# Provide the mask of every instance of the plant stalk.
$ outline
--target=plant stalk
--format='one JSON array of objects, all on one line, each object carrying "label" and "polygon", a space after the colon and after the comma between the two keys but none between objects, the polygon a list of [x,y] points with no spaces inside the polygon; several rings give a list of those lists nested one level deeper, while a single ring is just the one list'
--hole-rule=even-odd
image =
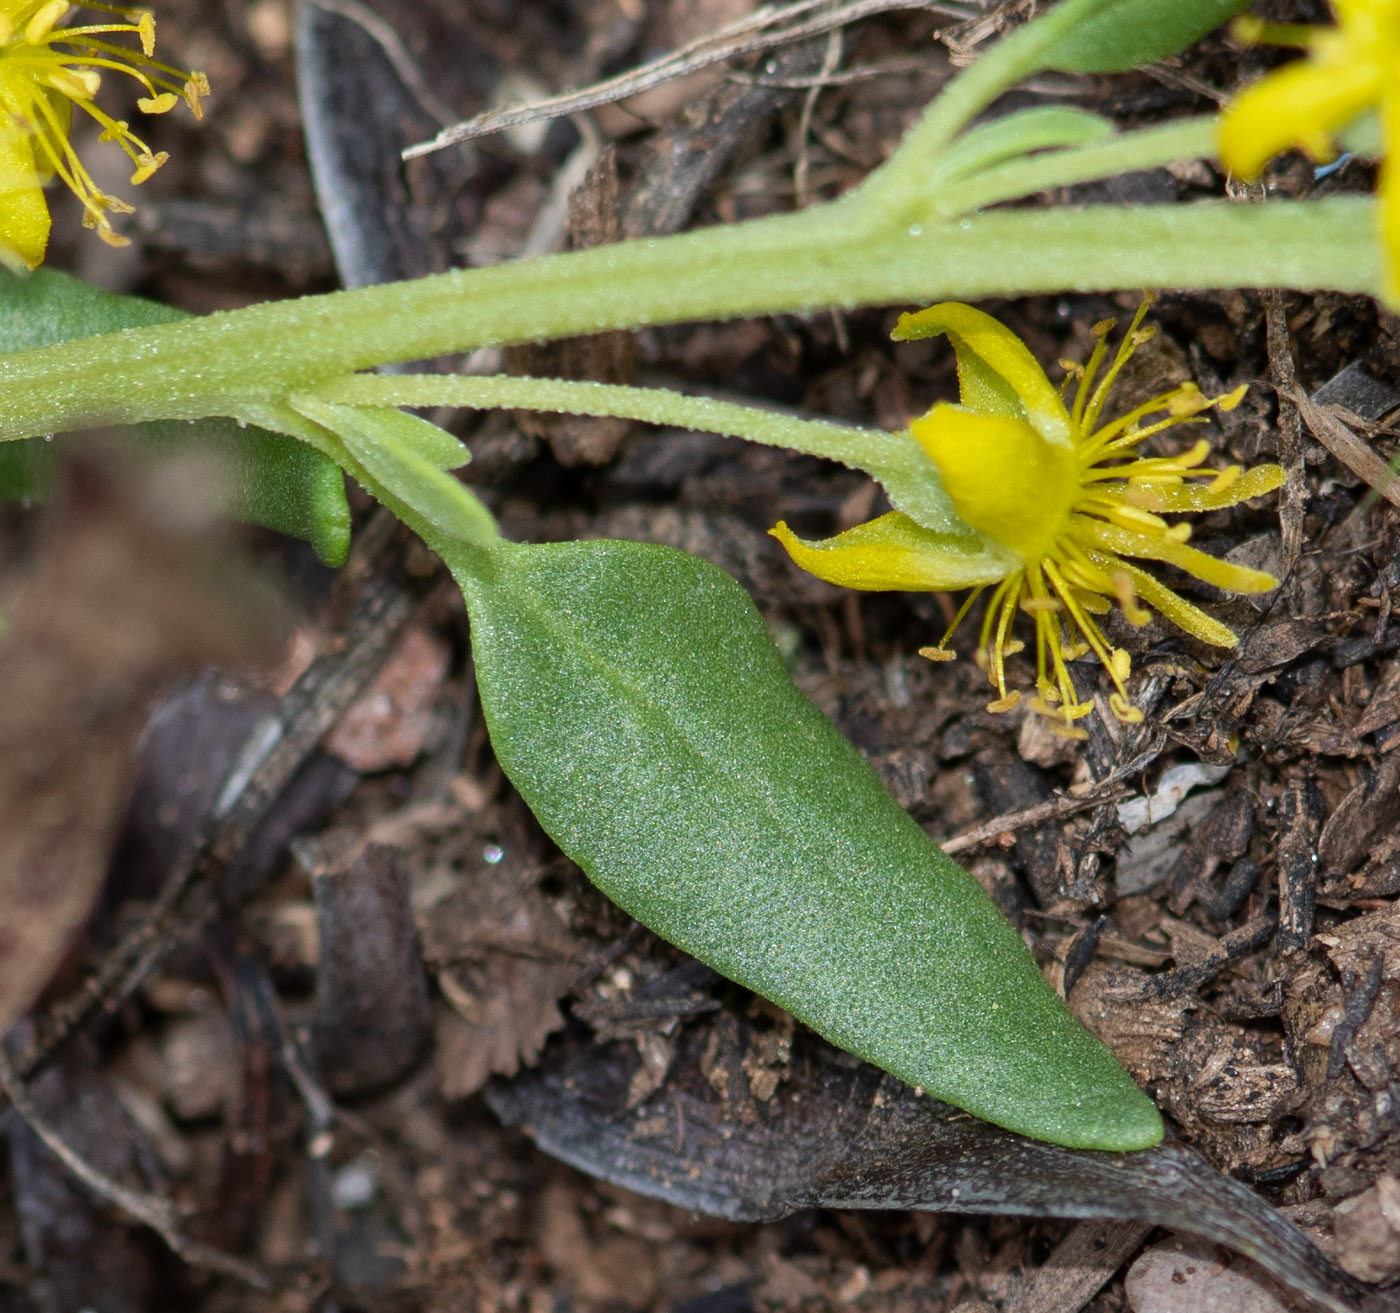
[{"label": "plant stalk", "polygon": [[850,199],[798,214],[290,301],[70,342],[0,357],[0,441],[102,424],[221,415],[258,419],[287,396],[353,371],[474,349],[637,326],[868,305],[900,305],[1057,291],[1268,286],[1373,294],[1380,283],[1373,200],[1361,196],[1313,201],[1137,207],[1104,206],[995,211],[924,225],[870,224]]}]

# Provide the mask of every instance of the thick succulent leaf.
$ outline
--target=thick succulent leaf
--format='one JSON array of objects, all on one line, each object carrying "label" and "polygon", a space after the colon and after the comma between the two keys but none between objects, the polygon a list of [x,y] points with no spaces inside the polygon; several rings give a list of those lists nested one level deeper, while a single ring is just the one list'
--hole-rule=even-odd
[{"label": "thick succulent leaf", "polygon": [[654,545],[604,541],[532,546],[505,543],[487,555],[446,553],[467,599],[479,688],[496,755],[547,831],[610,898],[666,939],[789,1010],[836,1044],[978,1116],[1034,1137],[1074,1146],[1125,1150],[1155,1144],[1163,1131],[1158,1113],[1102,1044],[1079,1025],[1044,981],[1024,943],[974,879],[945,855],[892,799],[870,766],[794,686],[753,604],[730,576],[699,558]]},{"label": "thick succulent leaf", "polygon": [[1043,55],[1044,67],[1077,73],[1122,72],[1169,56],[1185,49],[1247,7],[1251,0],[1118,0],[1085,21]]},{"label": "thick succulent leaf", "polygon": [[[196,442],[214,451],[230,472],[231,510],[241,519],[308,540],[327,564],[341,564],[348,553],[350,526],[342,473],[327,457],[289,437],[216,417],[195,424],[165,423],[141,425],[132,431],[156,442]],[[184,319],[183,312],[144,299],[111,294],[56,271],[41,269],[24,277],[0,271],[0,351],[18,351],[83,337]],[[19,499],[44,497],[56,442],[37,439],[0,444],[0,498]]]}]

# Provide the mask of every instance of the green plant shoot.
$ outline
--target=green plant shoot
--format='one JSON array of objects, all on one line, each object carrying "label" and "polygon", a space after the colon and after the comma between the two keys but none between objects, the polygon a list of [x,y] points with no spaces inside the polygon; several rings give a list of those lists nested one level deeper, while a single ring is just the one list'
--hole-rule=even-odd
[{"label": "green plant shoot", "polygon": [[[1039,701],[1066,734],[1088,710],[1065,663],[1092,649],[1111,675],[1114,714],[1132,720],[1130,666],[1092,619],[1113,604],[1137,624],[1153,609],[1196,636],[1228,646],[1235,636],[1135,562],[1168,561],[1223,587],[1257,592],[1274,582],[1184,546],[1190,527],[1162,515],[1231,506],[1278,486],[1277,468],[1206,470],[1203,449],[1164,463],[1136,452],[1144,437],[1238,398],[1205,399],[1186,383],[1127,417],[1105,418],[1107,387],[1141,334],[1137,323],[1106,368],[1107,328],[1068,408],[1016,338],[957,299],[1162,286],[1323,288],[1394,298],[1393,171],[1387,163],[1380,195],[1265,203],[1019,208],[1012,203],[1050,189],[1217,154],[1223,138],[1213,116],[1131,131],[1079,110],[1030,110],[977,121],[1005,91],[1041,71],[1119,71],[1179,50],[1243,8],[1239,0],[1065,0],[999,42],[945,89],[883,166],[841,200],[774,218],[191,319],[101,294],[45,272],[0,282],[0,442],[100,425],[229,420],[251,476],[244,513],[309,537],[328,561],[345,557],[348,517],[334,481],[343,469],[414,528],[448,565],[467,599],[482,703],[500,762],[548,831],[613,900],[668,939],[790,1010],[831,1040],[943,1099],[1024,1134],[1082,1148],[1137,1150],[1162,1137],[1161,1117],[1103,1045],[1075,1022],[986,894],[901,811],[860,756],[794,688],[752,604],[721,570],[671,549],[627,543],[511,544],[501,538],[489,510],[452,471],[469,457],[457,439],[395,408],[407,405],[521,406],[687,424],[844,462],[882,483],[896,511],[824,544],[774,529],[799,564],[852,587],[994,587],[981,637],[999,704],[1011,701],[1004,671],[1018,602],[1034,613]],[[947,334],[958,355],[963,396],[892,435],[663,392],[543,380],[369,376],[375,366],[472,349],[652,324],[826,308],[936,302],[901,323],[904,336]],[[1225,122],[1225,156],[1250,173],[1290,141],[1321,155],[1340,139],[1363,149],[1377,137],[1367,111],[1393,90],[1369,84],[1341,109],[1316,90],[1338,49],[1362,52],[1361,24],[1314,51],[1308,106],[1329,117],[1266,131],[1247,97]],[[39,104],[21,47],[52,74],[41,93],[94,116],[97,82],[70,67],[80,29],[54,29],[67,5],[0,4],[0,88],[12,103]],[[1,239],[13,265],[34,265],[48,227],[42,178],[70,161],[67,136],[20,114],[0,136],[0,175],[27,207]],[[89,30],[132,32],[144,52],[127,62],[158,112],[181,94],[197,110],[203,81],[149,62],[152,33],[139,22]],[[1394,0],[1357,0],[1388,40],[1397,39]],[[134,136],[115,134],[143,174],[159,163]],[[15,447],[11,484],[33,475],[33,447]],[[100,231],[111,203],[74,187]]]}]

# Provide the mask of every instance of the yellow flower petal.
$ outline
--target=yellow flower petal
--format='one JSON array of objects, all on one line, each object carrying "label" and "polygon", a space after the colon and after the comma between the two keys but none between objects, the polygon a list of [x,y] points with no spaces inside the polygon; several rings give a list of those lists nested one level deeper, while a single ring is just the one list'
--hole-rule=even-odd
[{"label": "yellow flower petal", "polygon": [[962,401],[969,408],[984,414],[1023,416],[1047,442],[1072,447],[1072,433],[1069,415],[1059,394],[1025,344],[999,321],[968,305],[948,301],[913,314],[902,314],[892,335],[895,340],[912,340],[947,334],[957,354]]},{"label": "yellow flower petal", "polygon": [[1284,483],[1287,473],[1277,464],[1267,464],[1243,471],[1234,480],[1223,485],[1183,483],[1175,486],[1146,485],[1129,487],[1124,496],[1127,504],[1155,512],[1201,512],[1227,508],[1273,491]]},{"label": "yellow flower petal", "polygon": [[1025,563],[1045,555],[1068,524],[1070,512],[1079,491],[1079,472],[1074,450],[1049,443],[1026,420],[972,413],[962,407],[944,404],[936,406],[925,416],[912,422],[909,429],[935,465],[956,512],[963,521],[1015,552]]},{"label": "yellow flower petal", "polygon": [[18,132],[0,133],[0,262],[15,271],[35,268],[42,262],[50,229],[50,216],[28,139]]},{"label": "yellow flower petal", "polygon": [[1221,121],[1218,139],[1221,159],[1230,170],[1247,179],[1256,178],[1269,158],[1294,145],[1320,161],[1334,156],[1333,134],[1378,100],[1382,80],[1381,69],[1369,61],[1352,60],[1326,64],[1308,60],[1289,65],[1249,88],[1232,102]]},{"label": "yellow flower petal", "polygon": [[860,590],[934,591],[982,585],[1002,579],[1019,564],[996,543],[941,535],[925,529],[898,512],[892,512],[826,540],[814,543],[796,537],[782,521],[770,530],[800,568],[833,584]]}]

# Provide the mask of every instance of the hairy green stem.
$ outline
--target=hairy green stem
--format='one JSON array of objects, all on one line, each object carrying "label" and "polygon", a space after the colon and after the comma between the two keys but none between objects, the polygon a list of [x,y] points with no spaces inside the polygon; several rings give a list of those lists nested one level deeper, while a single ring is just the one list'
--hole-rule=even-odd
[{"label": "hairy green stem", "polygon": [[[667,390],[559,380],[496,376],[362,374],[332,381],[316,390],[315,399],[357,407],[414,406],[458,406],[478,409],[509,408],[623,418],[716,433],[823,457],[868,473],[885,487],[895,505],[927,528],[944,533],[964,532],[927,456],[910,435],[804,419],[780,412]],[[302,407],[301,396],[293,396],[292,405]]]},{"label": "hairy green stem", "polygon": [[1044,54],[1112,0],[1067,0],[1004,38],[946,87],[904,138],[884,166],[871,175],[856,193],[869,203],[911,221],[926,202],[926,180],[939,156],[962,128],[1005,91],[1042,68]]},{"label": "hairy green stem", "polygon": [[888,442],[888,432],[813,420],[702,396],[686,395],[670,390],[526,377],[412,374],[408,375],[358,375],[330,382],[315,391],[318,399],[353,406],[451,406],[478,409],[509,408],[623,418],[733,436],[772,446],[794,448],[857,468],[864,468],[875,444]]},{"label": "hairy green stem", "polygon": [[1217,122],[1214,116],[1201,116],[1122,135],[1095,144],[1026,157],[982,171],[952,185],[931,200],[933,211],[940,217],[950,217],[1042,191],[1211,155]]},{"label": "hairy green stem", "polygon": [[225,415],[251,419],[290,394],[384,362],[421,359],[470,349],[650,324],[865,305],[909,304],[1066,290],[1280,286],[1370,294],[1380,285],[1372,199],[1338,196],[1319,201],[1144,207],[1064,207],[1051,210],[1002,210],[935,224],[873,226],[849,200],[795,215],[284,302],[0,356],[0,441],[98,424]]}]

